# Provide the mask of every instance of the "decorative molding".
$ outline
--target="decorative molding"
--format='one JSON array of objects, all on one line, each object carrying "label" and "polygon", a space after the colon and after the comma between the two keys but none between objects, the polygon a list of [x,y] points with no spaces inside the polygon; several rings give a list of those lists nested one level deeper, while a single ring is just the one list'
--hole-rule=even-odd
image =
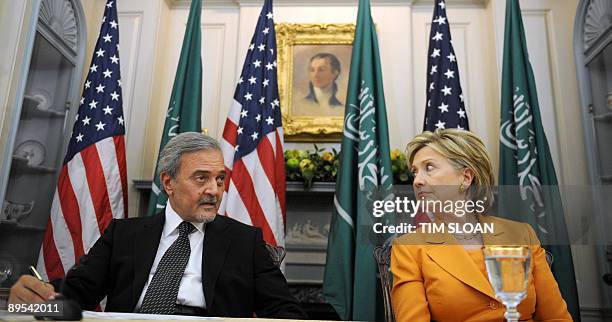
[{"label": "decorative molding", "polygon": [[[471,7],[486,8],[490,0],[444,0],[450,8],[455,8],[462,7],[460,8]],[[432,8],[434,1],[432,0],[409,0],[408,2],[411,6],[416,7],[421,7]],[[407,1],[395,1],[399,4],[405,4]],[[374,0],[373,4],[377,2]]]},{"label": "decorative molding", "polygon": [[[214,102],[208,106],[213,108],[206,113],[211,116],[211,120],[215,120],[212,126],[207,126],[212,133],[218,133],[219,124],[215,121],[219,119],[220,112],[218,107],[221,106],[221,93],[223,74],[223,60],[225,57],[224,53],[225,47],[225,42],[227,38],[225,35],[227,27],[225,23],[201,23],[201,28],[206,31],[210,35],[209,40],[210,41],[215,38],[209,33],[213,32],[221,34],[217,39],[217,43],[212,47],[216,48],[216,60],[213,65],[216,67],[209,67],[213,71],[218,68],[214,87],[216,87],[212,95],[208,94],[209,97],[213,96],[212,102]],[[208,99],[203,98],[203,103]],[[185,25],[186,27],[186,20]]]},{"label": "decorative molding", "polygon": [[42,0],[40,8],[39,20],[46,25],[57,34],[58,37],[70,48],[76,52],[78,48],[78,31],[75,12],[72,4],[70,0]]},{"label": "decorative molding", "polygon": [[612,1],[608,0],[591,0],[588,6],[585,18],[583,41],[584,39],[584,48],[585,52],[594,45],[601,36],[605,34],[607,30],[609,30],[612,25]]},{"label": "decorative molding", "polygon": [[[202,0],[202,6],[204,9],[212,7],[237,8],[241,5],[238,0]],[[165,0],[168,2],[171,9],[190,9],[191,0]]]},{"label": "decorative molding", "polygon": [[[306,2],[295,0],[276,0],[274,5],[287,6],[297,6],[302,7],[317,6],[326,7],[333,6],[357,6],[356,0],[310,0]],[[227,8],[236,8],[244,6],[261,6],[264,0],[202,0],[203,9],[220,7]],[[432,7],[434,0],[371,0],[372,6],[425,6]],[[490,0],[445,0],[454,7],[479,7],[484,8]],[[171,8],[189,9],[192,0],[166,0]]]},{"label": "decorative molding", "polygon": [[[122,18],[124,24],[121,30],[127,31],[132,34],[131,42],[124,42],[120,41],[120,57],[122,66],[127,66],[127,69],[123,69],[121,76],[122,82],[122,89],[124,97],[124,118],[131,121],[127,124],[126,133],[131,133],[133,128],[141,119],[132,119],[132,117],[140,118],[142,116],[138,113],[133,113],[132,107],[134,106],[138,68],[142,63],[139,61],[141,57],[140,52],[143,30],[144,11],[122,11],[118,13],[118,18]],[[126,64],[125,60],[129,61]]]}]

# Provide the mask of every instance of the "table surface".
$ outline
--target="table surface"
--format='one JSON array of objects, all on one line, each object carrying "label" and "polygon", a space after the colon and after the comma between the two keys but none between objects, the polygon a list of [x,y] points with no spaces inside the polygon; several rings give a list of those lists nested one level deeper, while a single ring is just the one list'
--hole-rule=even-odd
[{"label": "table surface", "polygon": [[[300,320],[255,318],[234,318],[212,317],[173,316],[151,316],[151,318],[140,318],[143,314],[93,312],[100,315],[95,317],[88,316],[87,312],[83,312],[84,314],[82,321],[89,322],[109,321],[124,322],[153,321],[206,321],[229,322],[254,321],[257,322],[275,322],[279,321],[288,322],[294,322],[303,321],[314,322],[318,321],[322,322],[325,320]],[[33,315],[11,313],[2,310],[0,313],[0,321],[37,321]]]}]

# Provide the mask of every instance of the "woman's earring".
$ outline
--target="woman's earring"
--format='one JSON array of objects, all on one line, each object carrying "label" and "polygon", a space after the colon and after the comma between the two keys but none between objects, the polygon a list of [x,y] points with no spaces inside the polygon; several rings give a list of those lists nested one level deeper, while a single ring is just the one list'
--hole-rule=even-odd
[{"label": "woman's earring", "polygon": [[459,186],[459,190],[462,194],[465,190],[465,188],[463,183],[462,182]]}]

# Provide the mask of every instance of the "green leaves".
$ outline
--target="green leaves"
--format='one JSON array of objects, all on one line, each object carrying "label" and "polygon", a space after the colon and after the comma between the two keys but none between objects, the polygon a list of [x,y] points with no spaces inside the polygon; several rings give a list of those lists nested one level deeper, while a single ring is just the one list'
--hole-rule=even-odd
[{"label": "green leaves", "polygon": [[303,181],[305,188],[311,187],[312,183],[316,181],[321,182],[335,182],[338,168],[338,152],[334,149],[330,152],[322,148],[318,148],[315,143],[314,150],[287,150],[284,152],[286,165],[286,177],[288,181]]},{"label": "green leaves", "polygon": [[407,164],[406,156],[398,149],[393,149],[390,154],[394,184],[411,184],[413,179],[409,168]]},{"label": "green leaves", "polygon": [[[320,148],[313,143],[314,149],[310,150],[286,150],[284,154],[286,166],[286,177],[288,181],[303,181],[305,188],[310,188],[313,182],[336,182],[339,165],[339,152],[334,148],[327,150],[324,148]],[[412,178],[410,171],[406,163],[406,157],[399,149],[391,150],[390,158],[392,165],[393,178],[394,184],[411,184]]]}]

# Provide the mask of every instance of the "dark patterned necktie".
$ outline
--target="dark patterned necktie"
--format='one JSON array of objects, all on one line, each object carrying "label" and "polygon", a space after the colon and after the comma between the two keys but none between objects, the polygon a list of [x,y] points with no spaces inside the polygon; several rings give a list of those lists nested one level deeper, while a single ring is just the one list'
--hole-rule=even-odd
[{"label": "dark patterned necktie", "polygon": [[174,314],[175,310],[177,297],[181,280],[190,257],[190,249],[189,234],[193,232],[195,228],[191,223],[184,221],[179,226],[179,236],[164,254],[159,263],[157,269],[147,290],[140,309],[139,313],[158,314]]}]

